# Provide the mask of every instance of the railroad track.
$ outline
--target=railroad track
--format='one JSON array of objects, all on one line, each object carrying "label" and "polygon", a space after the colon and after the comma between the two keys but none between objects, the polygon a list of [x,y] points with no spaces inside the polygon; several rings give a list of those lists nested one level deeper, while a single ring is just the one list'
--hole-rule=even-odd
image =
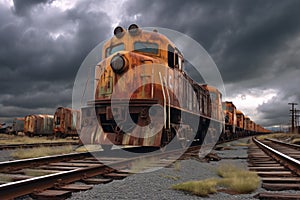
[{"label": "railroad track", "polygon": [[[262,187],[269,191],[257,194],[256,197],[260,199],[300,199],[300,150],[299,145],[293,145],[281,142],[276,140],[268,139],[260,141],[253,137],[253,144],[249,147],[248,154],[249,170],[255,170],[261,178],[262,182]],[[285,190],[297,190],[296,195],[289,192],[278,192]]]},{"label": "railroad track", "polygon": [[55,142],[43,143],[39,143],[23,144],[0,144],[0,150],[16,149],[19,148],[26,148],[43,147],[41,146],[46,147],[60,146],[71,145],[78,145],[78,142],[74,141],[75,142]]},{"label": "railroad track", "polygon": [[[6,177],[9,181],[3,181],[0,187],[0,195],[1,199],[11,199],[29,194],[35,198],[47,198],[64,199],[70,197],[72,192],[91,189],[93,184],[107,183],[115,179],[125,178],[134,172],[131,167],[136,163],[144,159],[149,159],[153,161],[145,165],[142,170],[146,170],[147,168],[165,166],[172,164],[174,155],[180,150],[175,150],[164,152],[154,153],[149,153],[145,156],[127,157],[117,157],[119,150],[115,150],[108,153],[101,151],[98,152],[76,153],[58,156],[53,156],[0,163],[0,177]],[[195,154],[200,147],[190,147],[187,151],[190,155]],[[46,174],[36,176],[28,174],[27,171],[39,174]]]}]

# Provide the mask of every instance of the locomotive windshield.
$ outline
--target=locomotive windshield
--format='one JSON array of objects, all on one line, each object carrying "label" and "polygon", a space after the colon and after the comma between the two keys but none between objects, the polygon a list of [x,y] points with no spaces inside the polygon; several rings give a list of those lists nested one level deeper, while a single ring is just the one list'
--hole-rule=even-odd
[{"label": "locomotive windshield", "polygon": [[121,51],[125,49],[124,46],[124,45],[125,44],[121,43],[113,46],[111,46],[106,49],[106,57],[107,57],[115,53],[116,52]]},{"label": "locomotive windshield", "polygon": [[158,44],[154,43],[142,42],[135,42],[134,45],[134,51],[142,52],[143,53],[158,54]]}]

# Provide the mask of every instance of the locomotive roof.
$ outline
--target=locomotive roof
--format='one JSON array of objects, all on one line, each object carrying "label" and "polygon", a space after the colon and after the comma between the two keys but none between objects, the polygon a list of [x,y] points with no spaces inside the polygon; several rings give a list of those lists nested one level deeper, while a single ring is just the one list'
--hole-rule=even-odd
[{"label": "locomotive roof", "polygon": [[[152,43],[158,43],[159,45],[159,49],[167,50],[167,46],[170,45],[174,48],[179,52],[180,52],[176,47],[174,43],[171,41],[164,35],[160,33],[156,30],[150,31],[144,30],[135,26],[137,27],[135,32],[133,33],[129,26],[128,30],[127,30],[122,27],[116,27],[114,32],[114,36],[107,41],[105,43],[102,50],[102,59],[106,58],[105,53],[107,52],[105,52],[107,48],[112,47],[121,43],[123,43],[128,46],[129,46],[129,50],[126,46],[126,50],[130,51],[134,49],[132,48],[133,49],[130,48],[133,42],[136,41],[140,41]],[[116,28],[119,32],[116,33]]]}]

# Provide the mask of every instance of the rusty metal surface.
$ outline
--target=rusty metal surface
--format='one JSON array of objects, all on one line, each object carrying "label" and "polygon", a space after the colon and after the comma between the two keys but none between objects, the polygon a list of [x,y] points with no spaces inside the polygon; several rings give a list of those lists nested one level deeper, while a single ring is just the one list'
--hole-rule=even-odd
[{"label": "rusty metal surface", "polygon": [[45,199],[49,200],[52,199],[59,200],[63,200],[67,198],[71,197],[71,193],[70,191],[54,190],[44,190],[46,191],[36,192],[31,195],[31,196],[36,199],[41,200],[47,200]]},{"label": "rusty metal surface", "polygon": [[237,118],[237,127],[243,129],[244,129],[244,124],[245,126],[244,119],[245,119],[244,115],[241,111],[237,110],[236,114]]},{"label": "rusty metal surface", "polygon": [[[124,178],[129,174],[123,173],[111,173],[117,170],[114,169],[120,169],[124,168],[128,166],[133,162],[142,158],[149,158],[164,159],[171,155],[171,157],[180,150],[174,150],[172,151],[162,153],[157,153],[149,154],[145,156],[139,156],[110,162],[108,167],[104,165],[91,166],[78,168],[71,170],[48,175],[26,179],[21,181],[12,182],[0,185],[0,194],[1,198],[6,199],[10,199],[32,193],[32,192],[37,191],[42,191],[51,188],[59,188],[79,180],[85,179],[89,179],[95,176],[108,174],[108,176],[115,178]],[[189,150],[193,151],[201,147],[194,147]],[[170,160],[170,164],[174,161]],[[99,181],[98,179],[94,181]]]},{"label": "rusty metal surface", "polygon": [[81,129],[80,128],[80,112],[76,110],[73,110],[69,108],[68,108],[61,107],[57,108],[54,115],[53,126],[53,131],[55,135],[59,137],[76,136],[78,135],[77,130]]},{"label": "rusty metal surface", "polygon": [[37,166],[37,164],[41,165],[46,164],[50,162],[56,162],[60,161],[69,160],[76,158],[78,159],[81,158],[92,157],[91,153],[89,152],[86,152],[82,153],[75,153],[63,155],[48,156],[36,158],[11,161],[0,162],[0,172],[7,172],[12,170],[16,170],[31,166]]},{"label": "rusty metal surface", "polygon": [[40,114],[32,114],[34,115],[29,115],[25,116],[24,128],[24,132],[25,134],[30,136],[39,135],[52,135],[53,133],[53,117],[52,115]]},{"label": "rusty metal surface", "polygon": [[[285,146],[299,150],[300,150],[300,145],[295,144],[287,143],[277,140],[271,138],[267,138],[264,140],[272,141],[272,142],[280,144]],[[300,153],[299,151],[295,151],[298,152],[299,155]]]},{"label": "rusty metal surface", "polygon": [[[274,191],[289,190],[299,190],[300,176],[299,170],[300,168],[300,161],[294,159],[281,152],[289,152],[289,148],[281,148],[280,152],[272,147],[270,147],[274,145],[273,141],[267,140],[263,141],[259,141],[253,137],[253,142],[256,144],[251,144],[248,151],[249,161],[249,169],[257,171],[258,175],[261,176],[262,183],[262,187],[268,190]],[[271,193],[258,193],[255,197],[262,199],[298,199],[295,197],[299,197],[299,194],[295,195],[291,195],[286,193]],[[284,145],[280,147],[285,147]],[[274,161],[276,161],[276,165]]]},{"label": "rusty metal surface", "polygon": [[300,161],[285,154],[275,149],[270,147],[254,138],[253,137],[253,141],[262,148],[266,153],[289,169],[300,176]]},{"label": "rusty metal surface", "polygon": [[257,198],[267,200],[300,200],[299,194],[282,193],[270,193],[266,192],[264,193],[260,193],[254,197]]},{"label": "rusty metal surface", "polygon": [[[222,94],[215,88],[205,84],[201,85],[184,72],[183,67],[184,58],[182,54],[170,40],[156,31],[146,31],[138,28],[133,32],[118,26],[114,32],[114,36],[105,42],[102,51],[102,59],[95,67],[93,99],[87,103],[87,107],[82,108],[82,124],[80,137],[82,144],[100,144],[109,149],[109,145],[128,145],[162,147],[170,143],[171,139],[176,137],[182,145],[194,139],[182,134],[187,130],[196,134],[195,140],[202,142],[208,133],[212,138],[223,133],[221,140],[227,140],[253,134],[260,130],[258,125],[249,122],[247,126],[243,116],[237,124],[236,108],[232,102],[225,102],[226,111],[222,112]],[[160,122],[164,127],[155,132],[147,127],[151,122],[149,115],[149,108],[158,103],[163,109],[163,114],[154,118],[161,117]],[[184,131],[180,131],[179,126],[186,127]],[[228,119],[224,126],[224,114]],[[129,115],[125,112],[128,106]],[[92,117],[89,113],[96,113]]]}]

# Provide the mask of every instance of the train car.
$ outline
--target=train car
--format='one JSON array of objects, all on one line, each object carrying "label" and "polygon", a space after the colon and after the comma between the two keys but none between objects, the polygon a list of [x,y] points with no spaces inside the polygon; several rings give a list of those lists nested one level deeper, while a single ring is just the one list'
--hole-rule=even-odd
[{"label": "train car", "polygon": [[34,115],[29,115],[25,116],[24,125],[24,131],[25,135],[32,137],[34,136],[51,135],[52,137],[53,133],[53,115],[37,114],[32,114]]},{"label": "train car", "polygon": [[225,136],[228,140],[229,139],[237,138],[236,130],[237,124],[236,107],[232,102],[228,101],[222,103],[224,112],[225,120]]},{"label": "train car", "polygon": [[244,124],[245,130],[244,131],[245,135],[249,136],[250,134],[250,118],[247,116],[245,116],[245,121],[244,119],[245,126]]},{"label": "train car", "polygon": [[243,113],[239,110],[236,111],[237,122],[236,133],[238,137],[242,137],[245,136],[245,132],[244,131],[245,127],[244,127],[245,125],[244,120],[245,122],[245,117]]},{"label": "train car", "polygon": [[15,118],[13,122],[12,127],[9,131],[9,134],[13,134],[16,135],[20,132],[22,132],[23,134],[24,130],[24,124],[25,118],[23,117],[18,117],[20,118]]},{"label": "train car", "polygon": [[[126,145],[160,147],[164,147],[172,141],[179,141],[180,145],[184,147],[190,144],[195,138],[201,142],[207,133],[212,134],[222,129],[223,123],[218,117],[219,110],[213,113],[211,96],[212,97],[206,86],[200,85],[191,79],[183,70],[183,55],[167,37],[155,31],[146,31],[141,29],[133,23],[127,30],[121,27],[114,28],[114,36],[104,44],[102,52],[102,60],[95,68],[95,99],[89,102],[87,106],[82,108],[82,124],[80,138],[84,144],[91,143],[101,144],[103,148],[109,148],[113,145]],[[221,95],[216,95],[217,101],[221,102]],[[100,126],[95,125],[95,117]],[[220,104],[214,107],[220,110]],[[93,111],[97,115],[92,115]]]},{"label": "train car", "polygon": [[76,137],[78,136],[77,130],[81,129],[80,128],[80,112],[77,110],[73,110],[69,108],[59,107],[58,107],[55,112],[54,116],[53,125],[53,132],[55,137],[60,137],[64,138],[69,136]]},{"label": "train car", "polygon": [[254,136],[255,131],[255,127],[254,120],[253,122],[250,118],[249,124],[249,128],[251,137],[253,134]]},{"label": "train car", "polygon": [[2,122],[0,122],[0,133],[6,133],[7,132],[7,128],[6,123]]},{"label": "train car", "polygon": [[[218,139],[225,142],[226,138],[224,134],[225,126],[224,117],[224,113],[222,107],[222,95],[218,89],[212,86],[207,85],[203,85],[203,87],[209,91],[211,102],[210,101],[211,108],[211,112],[210,110],[211,116],[210,114],[211,119],[214,119],[209,123],[213,123],[212,126],[214,128],[212,128],[210,136],[215,137],[219,137]],[[216,141],[217,138],[212,138],[212,141]],[[220,126],[219,122],[223,122]],[[220,132],[222,133],[220,136]],[[214,120],[215,118],[216,120],[216,121]]]}]

